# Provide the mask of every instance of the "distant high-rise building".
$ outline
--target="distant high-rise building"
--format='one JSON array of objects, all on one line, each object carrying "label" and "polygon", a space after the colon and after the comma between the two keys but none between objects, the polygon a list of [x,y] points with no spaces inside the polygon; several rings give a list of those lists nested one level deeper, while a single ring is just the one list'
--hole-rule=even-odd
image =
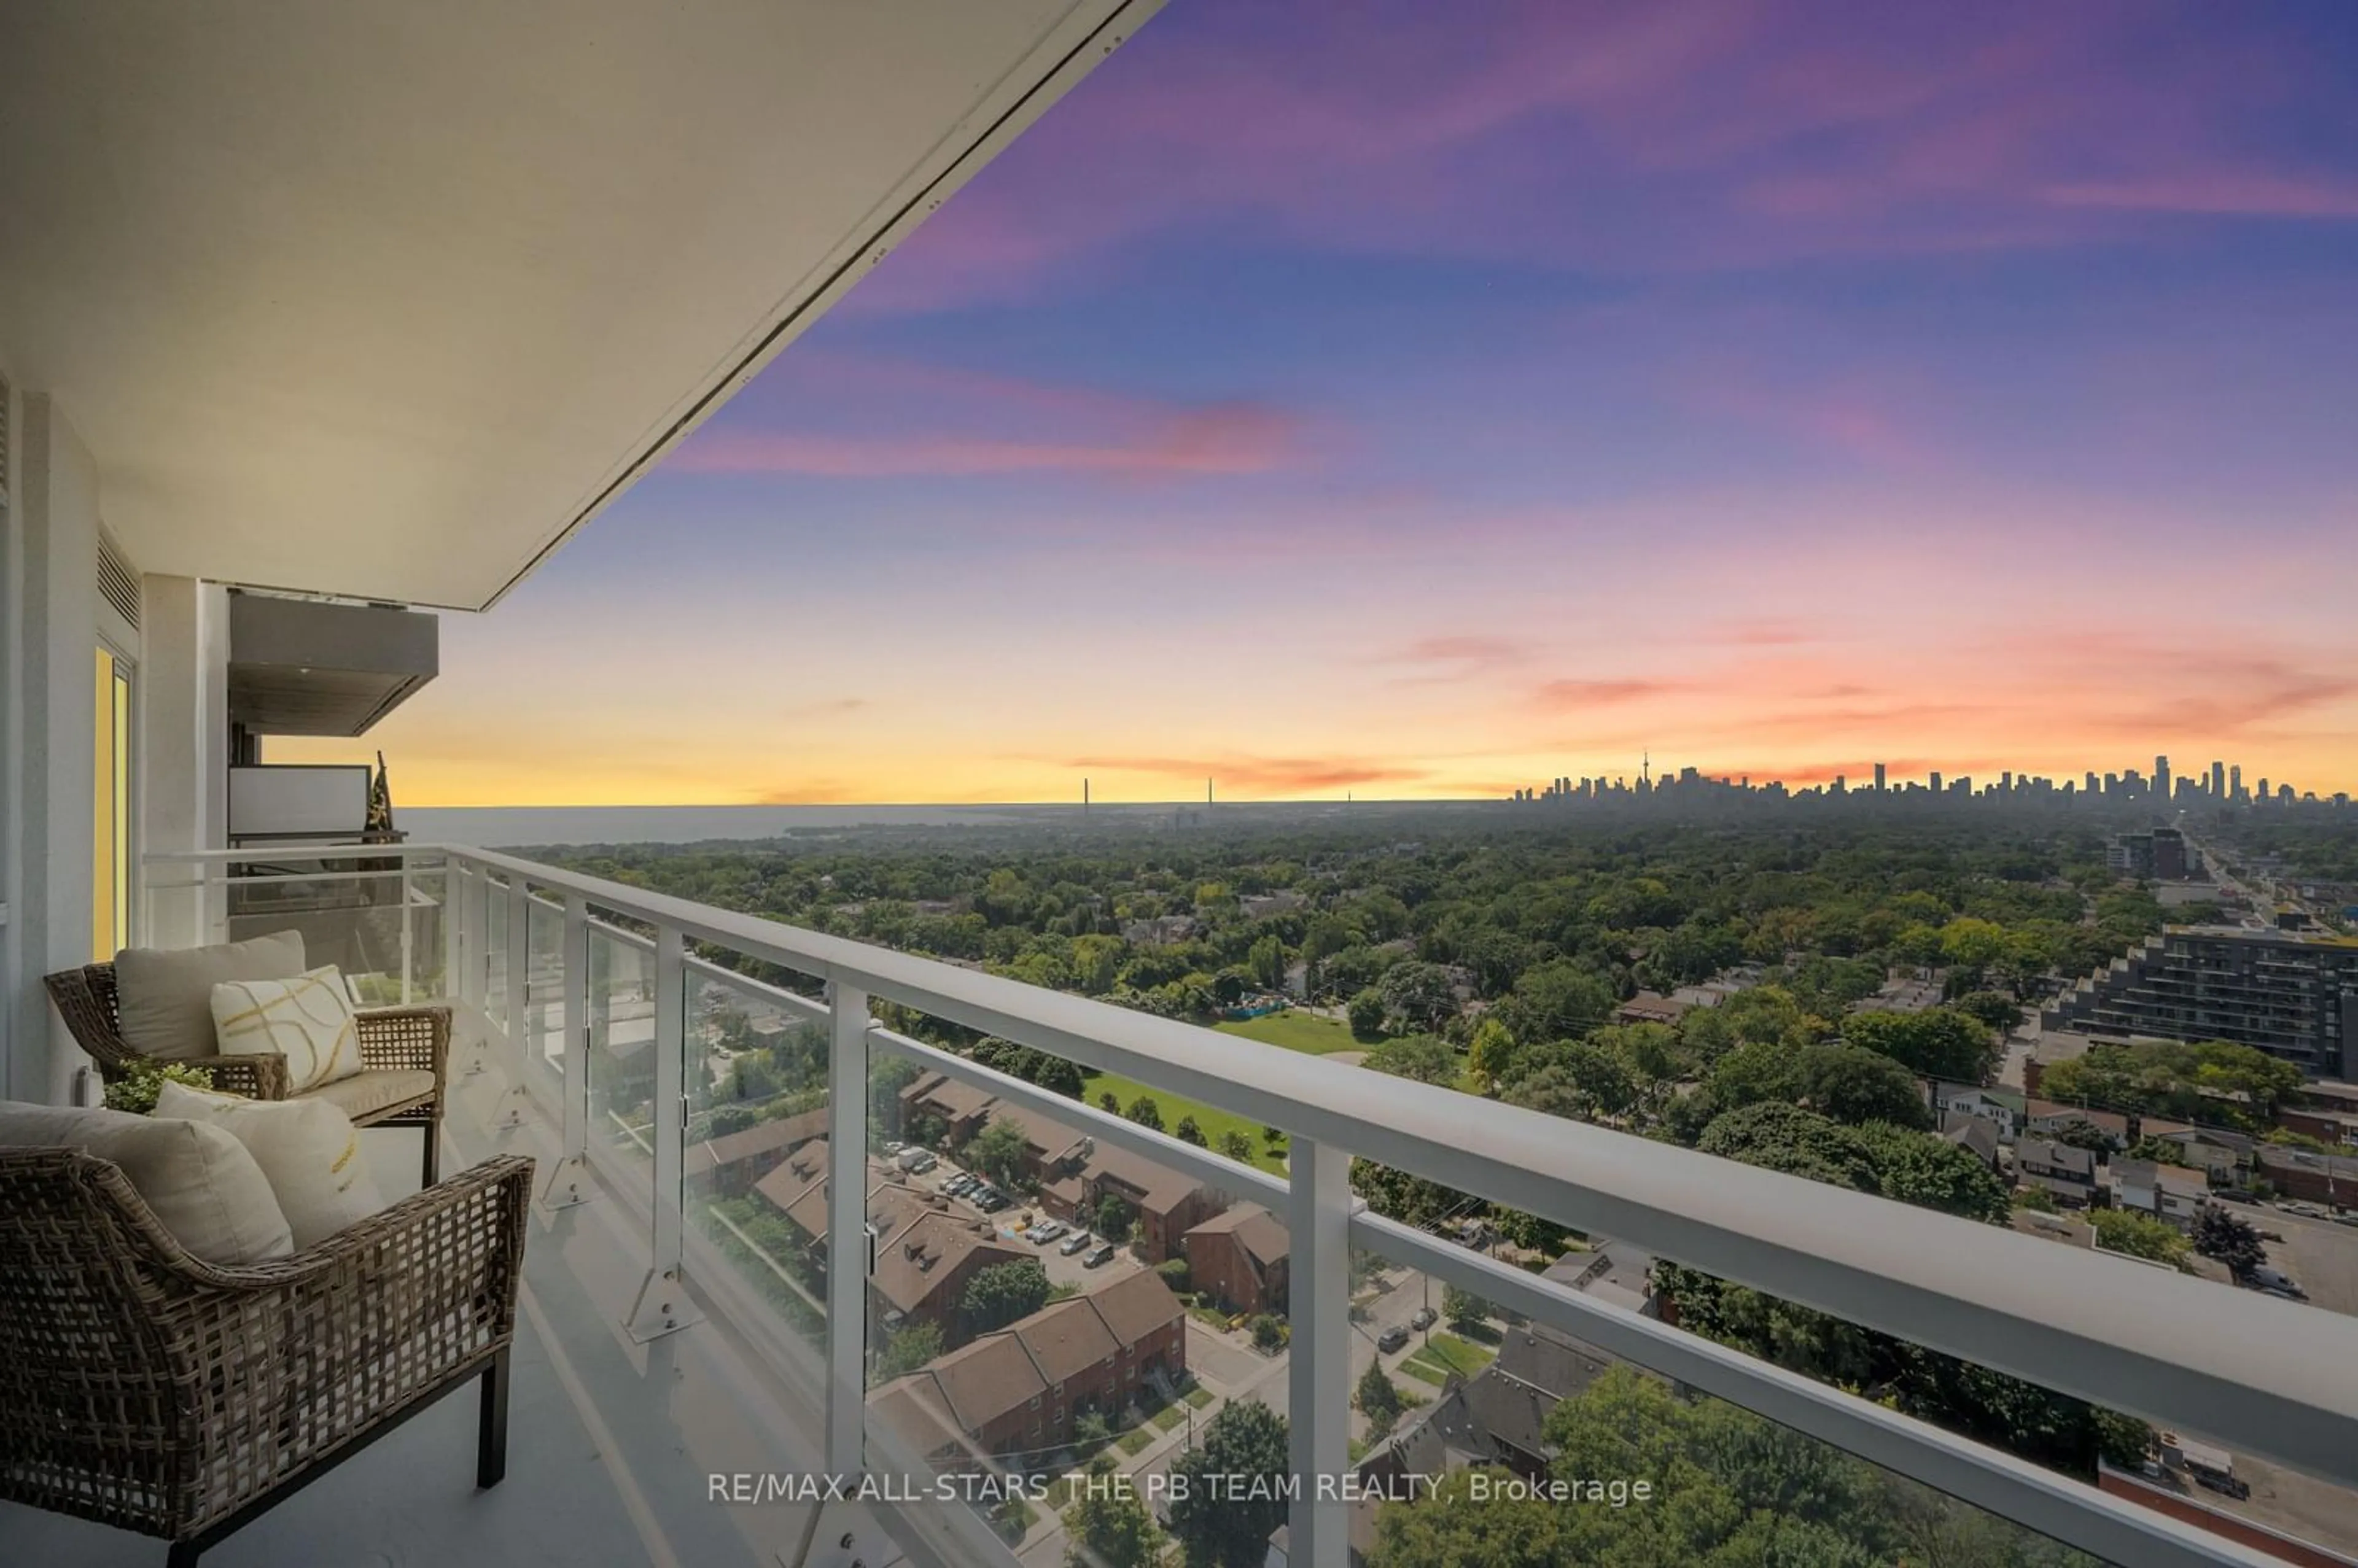
[{"label": "distant high-rise building", "polygon": [[2169,761],[2166,755],[2157,755],[2155,762],[2153,791],[2156,797],[2165,802],[2170,797],[2170,773]]},{"label": "distant high-rise building", "polygon": [[1887,769],[1885,763],[1878,762],[1874,765],[1874,788],[1877,794],[1887,793]]},{"label": "distant high-rise building", "polygon": [[2230,766],[2228,778],[2227,799],[2240,803],[2244,797],[2240,764]]},{"label": "distant high-rise building", "polygon": [[2226,799],[2225,770],[2223,762],[2213,760],[2210,769],[2210,793],[2214,803],[2223,802]]},{"label": "distant high-rise building", "polygon": [[1928,779],[1929,789],[1931,793],[1937,794],[1942,790],[1942,774],[1936,770],[1929,773]]}]

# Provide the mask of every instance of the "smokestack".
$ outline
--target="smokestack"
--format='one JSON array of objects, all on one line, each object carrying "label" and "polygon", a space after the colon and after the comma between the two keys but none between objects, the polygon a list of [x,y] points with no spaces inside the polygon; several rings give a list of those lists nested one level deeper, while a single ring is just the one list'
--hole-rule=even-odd
[{"label": "smokestack", "polygon": [[1085,816],[1087,812],[1090,803],[1090,788],[1088,779],[1084,778],[1084,798],[1083,802]]}]

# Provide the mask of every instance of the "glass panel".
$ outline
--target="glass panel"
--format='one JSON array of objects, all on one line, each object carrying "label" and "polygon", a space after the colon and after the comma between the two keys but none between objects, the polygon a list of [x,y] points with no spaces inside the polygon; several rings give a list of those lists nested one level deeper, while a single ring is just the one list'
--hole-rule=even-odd
[{"label": "glass panel", "polygon": [[622,1161],[651,1192],[654,1168],[654,985],[652,946],[646,940],[593,918],[590,938],[589,1044],[590,1145]]},{"label": "glass panel", "polygon": [[871,1425],[939,1472],[967,1474],[966,1501],[1027,1561],[1055,1551],[1060,1531],[1117,1529],[1101,1516],[1120,1491],[1164,1468],[1217,1397],[1196,1353],[1211,1342],[1224,1388],[1282,1389],[1283,1354],[1253,1347],[1248,1310],[1233,1315],[1189,1276],[1190,1259],[1236,1223],[1260,1243],[1278,1273],[1260,1286],[1282,1310],[1282,1231],[1258,1206],[1236,1206],[1217,1184],[1112,1141],[1094,1090],[1112,1094],[1125,1119],[1216,1150],[1226,1141],[1254,1155],[1270,1147],[1260,1130],[1164,1096],[1152,1108],[1059,1057],[901,1018],[901,1027],[1071,1100],[1052,1115],[880,1047],[871,1063],[871,1136],[882,1157],[870,1209],[881,1252],[871,1291]]},{"label": "glass panel", "polygon": [[1511,1540],[1527,1561],[1642,1563],[1764,1562],[1844,1565],[1933,1562],[2051,1568],[2096,1561],[1812,1438],[1617,1358],[1568,1335],[1445,1286],[1390,1260],[1361,1253],[1354,1260],[1351,1410],[1320,1413],[1351,1422],[1356,1538],[1371,1543],[1374,1568],[1407,1568],[1490,1560]]},{"label": "glass panel", "polygon": [[485,966],[484,1011],[488,1019],[504,1033],[513,1033],[507,1012],[508,883],[503,874],[486,872],[481,875]]},{"label": "glass panel", "polygon": [[564,908],[548,895],[535,894],[527,905],[527,949],[529,957],[526,981],[525,1059],[546,1080],[562,1078],[564,1067]]},{"label": "glass panel", "polygon": [[829,1143],[828,1025],[784,1001],[774,989],[691,964],[688,977],[686,1087],[688,1102],[682,1199],[689,1234],[704,1238],[786,1341],[810,1350],[814,1368],[826,1347],[826,1170]]},{"label": "glass panel", "polygon": [[405,967],[419,958],[414,911],[406,907],[403,871],[398,858],[359,851],[306,855],[276,851],[229,864],[225,901],[226,926],[222,938],[233,942],[289,930],[301,935],[308,966],[335,965],[341,972],[357,1006],[393,1006],[401,1002]]}]

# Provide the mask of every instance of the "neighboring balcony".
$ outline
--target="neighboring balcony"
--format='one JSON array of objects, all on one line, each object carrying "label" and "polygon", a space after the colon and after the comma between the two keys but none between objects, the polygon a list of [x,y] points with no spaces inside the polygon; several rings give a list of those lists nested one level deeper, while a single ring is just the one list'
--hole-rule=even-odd
[{"label": "neighboring balcony", "polygon": [[[1827,1446],[1884,1466],[1935,1524],[1989,1529],[1983,1513],[2123,1564],[2271,1563],[2258,1548],[1757,1360],[1660,1321],[1602,1269],[1541,1274],[1370,1213],[1348,1187],[1355,1156],[1740,1283],[2156,1423],[2259,1463],[2331,1508],[2358,1485],[2358,1321],[1959,1218],[485,850],[406,845],[306,853],[257,871],[254,850],[151,859],[147,910],[219,930],[239,909],[301,907],[376,1000],[449,998],[463,1021],[449,1135],[463,1160],[506,1149],[539,1156],[510,1480],[492,1493],[470,1489],[468,1412],[453,1404],[339,1471],[219,1551],[223,1566],[334,1562],[359,1552],[476,1563],[1063,1563],[1057,1498],[1002,1507],[1003,1477],[1063,1475],[1092,1445],[1149,1492],[1195,1431],[1227,1404],[1258,1398],[1289,1421],[1292,1471],[1306,1478],[1417,1471],[1438,1446],[1369,1445],[1352,1388],[1371,1364],[1438,1403],[1468,1341],[1412,1324],[1451,1286],[1486,1302],[1498,1354],[1552,1358],[1585,1381],[1617,1360],[1657,1376],[1703,1411],[1736,1406],[1792,1454]],[[1197,1310],[1171,1317],[1154,1270],[1125,1250],[1108,1262],[1014,1232],[1013,1221],[1083,1203],[1067,1235],[1094,1225],[1108,1190],[1154,1209],[1156,1249],[1193,1232],[1228,1300],[1281,1292],[1291,1343],[1272,1354]],[[884,1027],[917,1015],[1016,1043],[1228,1116],[1254,1133],[1251,1165],[1169,1136]],[[1021,1122],[1042,1195],[990,1215],[957,1195],[942,1155],[885,1147],[978,1115]],[[1285,1562],[1338,1567],[1368,1543],[1374,1507],[1310,1481],[1283,1514]],[[1076,1293],[1011,1325],[980,1325],[963,1304],[975,1274],[1024,1258]],[[11,1509],[0,1523],[80,1562],[146,1563],[147,1542]],[[890,1489],[866,1501],[815,1503],[788,1478],[835,1476]]]}]

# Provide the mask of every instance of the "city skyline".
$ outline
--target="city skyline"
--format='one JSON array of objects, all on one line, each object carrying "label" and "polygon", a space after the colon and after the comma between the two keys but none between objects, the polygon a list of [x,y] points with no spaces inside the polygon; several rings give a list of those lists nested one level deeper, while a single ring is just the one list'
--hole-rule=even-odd
[{"label": "city skyline", "polygon": [[[1217,773],[1224,798],[1483,796],[1675,752],[1714,776],[2061,773],[2117,751],[2236,751],[2248,772],[2331,793],[2358,784],[2358,14],[2345,5],[1996,4],[1961,12],[1733,1],[1653,12],[1590,5],[1402,8],[1368,27],[1354,6],[1205,1],[1168,9],[996,160],[744,392],[488,618],[444,617],[445,676],[380,728],[405,805],[989,801],[1186,798]],[[273,760],[352,759],[353,747],[274,741]]]},{"label": "city skyline", "polygon": [[1714,773],[1693,765],[1667,765],[1656,771],[1650,752],[1642,755],[1637,774],[1555,775],[1539,786],[1519,786],[1509,798],[1527,802],[1633,795],[1698,784],[1750,793],[1923,795],[1976,798],[1994,795],[2095,799],[2124,804],[2147,801],[2180,806],[2232,806],[2349,805],[2350,789],[2319,789],[2256,773],[2246,787],[2242,763],[2218,759],[2190,773],[2175,773],[2166,753],[2155,756],[2153,770],[2083,768],[2051,775],[2001,768],[1995,774],[1949,773],[1935,768],[1913,777],[1892,772],[1885,762],[1873,762],[1863,773],[1801,783],[1779,777]]}]

